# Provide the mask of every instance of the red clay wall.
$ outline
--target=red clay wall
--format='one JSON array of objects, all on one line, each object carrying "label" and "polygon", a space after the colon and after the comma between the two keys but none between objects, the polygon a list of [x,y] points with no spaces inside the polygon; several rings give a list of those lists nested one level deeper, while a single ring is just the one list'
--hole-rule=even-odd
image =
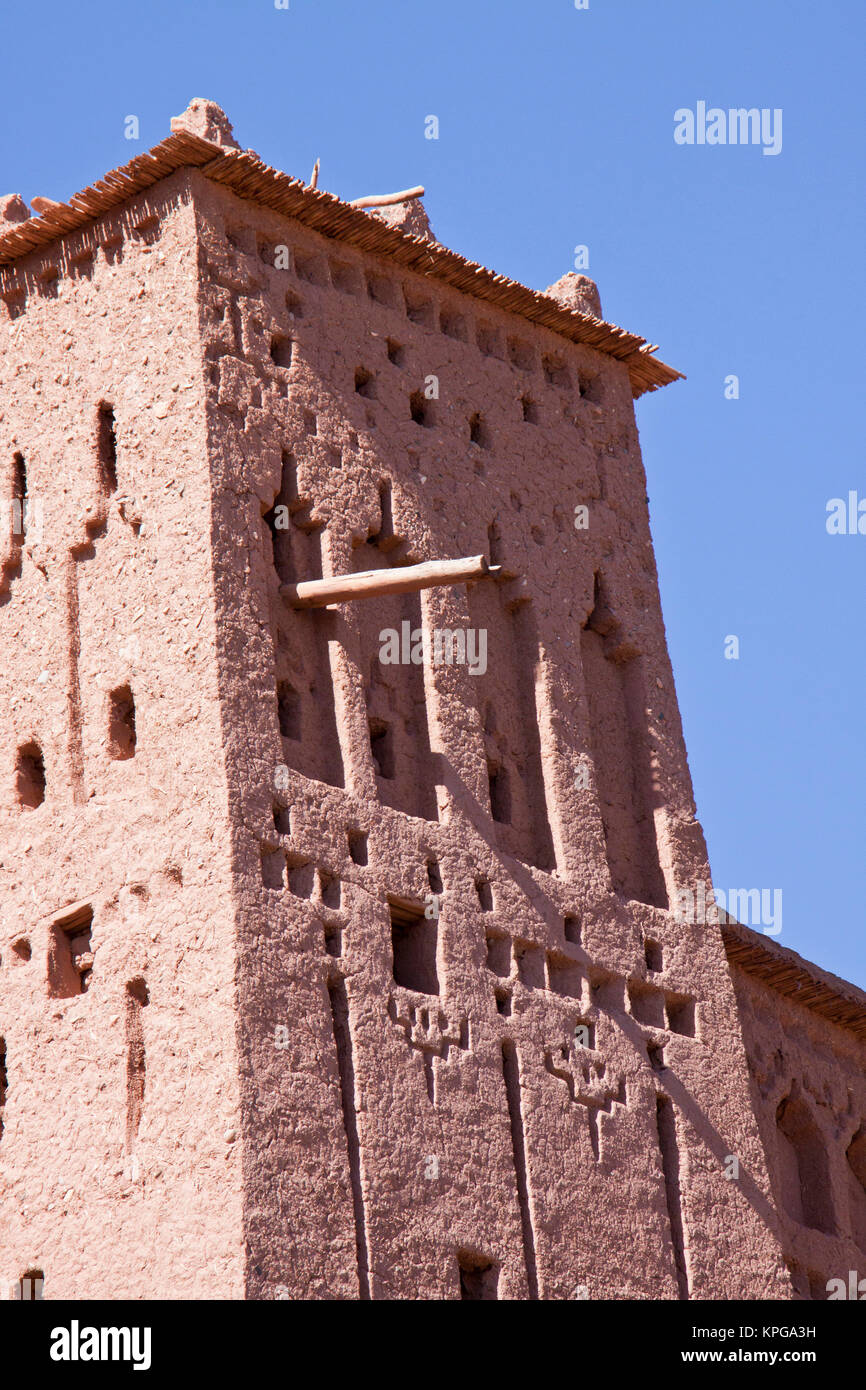
[{"label": "red clay wall", "polygon": [[[0,832],[3,838],[0,1016],[7,1079],[0,1140],[0,1277],[5,1288],[27,1270],[43,1271],[46,1298],[230,1296],[242,1292],[240,1133],[233,1000],[234,959],[221,728],[214,658],[215,636],[194,220],[185,174],[179,174],[73,237],[0,272],[0,430],[5,504],[15,487],[13,456],[23,455],[34,520],[22,544],[4,533],[6,565],[0,585]],[[77,901],[92,911],[92,969],[85,993],[70,954],[83,929],[56,917]],[[37,744],[45,763],[44,801],[22,808],[21,797],[38,798],[16,769],[18,749]],[[116,450],[112,458],[110,419],[97,411],[101,403],[113,407]],[[134,701],[135,745],[132,750],[127,686]]]},{"label": "red clay wall", "polygon": [[768,1161],[786,1256],[797,1296],[826,1300],[828,1280],[843,1279],[847,1288],[850,1270],[858,1271],[858,1280],[866,1277],[866,1042],[783,996],[734,965],[733,975],[752,1078],[753,1100]]},{"label": "red clay wall", "polygon": [[[786,1298],[806,1293],[864,1258],[862,1056],[847,1035],[734,972],[754,1076],[751,1082],[719,929],[679,924],[667,909],[677,889],[708,881],[665,644],[628,373],[612,359],[238,199],[195,173],[181,173],[44,253],[0,271],[0,410],[7,503],[23,491],[43,507],[23,541],[4,533],[0,558],[0,742],[5,769],[0,1056],[0,1274],[44,1270],[46,1297]],[[476,553],[503,567],[499,579],[299,614],[278,593],[293,580]],[[484,631],[487,667],[382,662],[384,632]],[[589,506],[589,529],[573,526],[578,505]]]},{"label": "red clay wall", "polygon": [[[208,369],[221,679],[240,908],[240,1041],[243,1071],[249,1295],[453,1299],[462,1296],[540,1297],[789,1297],[726,963],[717,930],[683,928],[663,909],[677,886],[708,878],[702,835],[696,823],[659,603],[628,373],[613,360],[244,202],[194,176],[202,251],[202,330]],[[294,579],[482,552],[505,568],[505,579],[299,614],[285,607],[278,585]],[[382,664],[380,634],[402,625],[487,630],[488,672]],[[442,897],[438,921],[418,917],[432,893]],[[589,531],[573,527],[576,505],[590,505]],[[727,1155],[740,1156],[741,1181],[724,1177]],[[438,377],[439,400],[422,399],[429,376]]]}]

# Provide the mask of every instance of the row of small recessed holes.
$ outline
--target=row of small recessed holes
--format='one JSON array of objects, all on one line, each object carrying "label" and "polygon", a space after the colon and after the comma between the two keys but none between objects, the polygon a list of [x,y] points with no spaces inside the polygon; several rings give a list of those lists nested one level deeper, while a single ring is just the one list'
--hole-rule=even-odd
[{"label": "row of small recessed holes", "polygon": [[[289,889],[297,896],[308,898],[313,894],[313,866],[307,861],[289,864]],[[340,879],[318,869],[320,896],[325,906],[339,908],[341,899]],[[368,862],[368,837],[365,831],[349,830],[347,836],[351,860],[357,865],[366,866]],[[480,876],[475,879],[475,888],[481,911],[492,912],[495,906],[492,887],[486,878]],[[432,858],[427,861],[427,876],[432,894],[438,897],[445,891],[438,862]],[[291,817],[289,808],[278,805],[274,807],[273,816],[275,828],[280,835],[291,835]],[[566,916],[563,921],[566,940],[574,944],[580,944],[580,924],[577,916]],[[275,851],[263,849],[263,865],[274,856]]]},{"label": "row of small recessed holes", "polygon": [[[344,268],[337,268],[337,263],[330,261],[330,284],[323,259],[304,256],[295,251],[295,273],[300,280],[320,288],[334,288],[345,293],[362,294],[359,270],[357,279],[347,276]],[[368,297],[385,307],[397,309],[399,292],[396,282],[368,274],[366,280]],[[536,369],[536,353],[529,344],[517,338],[509,337],[506,342],[510,364],[525,373]],[[563,390],[572,390],[571,372],[564,361],[545,353],[541,363],[547,383]],[[404,286],[403,297],[407,316],[418,325],[432,327],[436,308],[433,300],[413,299]],[[466,316],[443,308],[439,312],[439,328],[442,333],[458,341],[469,343],[469,333]],[[500,336],[496,330],[488,330],[482,325],[476,331],[476,345],[483,355],[504,360],[496,349],[500,346]],[[592,391],[596,380],[578,372],[578,388],[581,396],[588,396]],[[287,308],[298,317],[302,316],[301,303],[291,291],[287,298]],[[260,257],[267,264],[272,263],[273,247],[260,246]]]},{"label": "row of small recessed holes", "polygon": [[[435,405],[421,389],[411,393],[409,400],[410,414],[413,421],[420,426],[430,428],[435,426]],[[292,368],[294,356],[294,344],[292,339],[282,334],[274,334],[271,340],[270,355],[275,365],[285,370]],[[354,374],[354,387],[356,394],[371,400],[377,400],[376,373],[363,366],[358,366]],[[490,431],[483,415],[476,411],[469,419],[470,442],[485,448],[492,448]],[[538,404],[528,393],[520,398],[523,420],[531,424],[538,424],[540,420]],[[398,367],[403,365],[405,347],[392,339],[387,339],[387,352],[389,361]]]},{"label": "row of small recessed holes", "polygon": [[[83,250],[69,257],[67,275],[71,279],[83,279],[92,277],[98,252],[97,248]],[[45,267],[36,279],[37,293],[44,298],[56,298],[63,271],[58,264],[52,262]],[[26,289],[3,291],[0,298],[6,305],[9,321],[16,319],[25,312],[28,300]],[[161,230],[158,217],[151,217],[136,225],[132,231],[133,239],[150,244],[155,240]],[[100,244],[100,248],[108,264],[116,264],[123,259],[123,237],[119,234],[115,237]]]},{"label": "row of small recessed holes", "polygon": [[[278,857],[288,863],[288,883],[290,891],[296,896],[308,898],[312,896],[314,883],[313,868],[309,861],[290,862],[291,857],[263,847],[262,857],[265,886],[278,886],[276,882],[277,875],[268,861]],[[318,877],[320,898],[325,906],[339,908],[341,901],[341,887],[339,878],[320,869],[316,871]],[[350,831],[348,835],[350,855],[354,863],[363,866],[368,863],[367,833]],[[488,880],[479,877],[474,883],[482,911],[492,911],[494,906],[491,886]],[[437,896],[444,891],[437,861],[429,860],[427,866],[428,880],[433,894]],[[280,834],[290,834],[290,812],[285,808],[277,806],[274,810],[274,825]]]}]

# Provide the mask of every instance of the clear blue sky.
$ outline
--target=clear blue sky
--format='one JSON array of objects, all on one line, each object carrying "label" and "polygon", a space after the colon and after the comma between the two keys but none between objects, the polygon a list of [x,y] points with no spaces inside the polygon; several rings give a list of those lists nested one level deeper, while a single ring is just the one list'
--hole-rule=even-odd
[{"label": "clear blue sky", "polygon": [[[43,3],[36,8],[5,2],[2,24],[4,71],[0,110],[0,190],[62,198],[159,140],[193,95],[211,97],[227,110],[240,141],[277,167],[305,176],[321,155],[321,185],[346,197],[423,182],[436,235],[457,250],[539,289],[571,268],[574,245],[586,243],[606,316],[649,338],[689,378],[637,404],[664,609],[699,809],[718,887],[783,889],[783,943],[866,987],[864,612],[865,536],[828,536],[825,526],[827,499],[866,489],[863,455],[864,185],[863,128],[866,10],[861,0],[595,0],[582,12],[569,0],[363,0],[293,0],[287,12],[264,0]],[[775,158],[754,147],[679,147],[673,142],[674,111],[703,100],[711,106],[783,108],[783,148]],[[722,382],[729,372],[740,377],[740,400],[725,401]],[[122,138],[128,114],[140,117],[140,144]],[[424,140],[424,117],[440,118],[440,140]],[[740,660],[724,660],[724,638],[740,637]]]}]

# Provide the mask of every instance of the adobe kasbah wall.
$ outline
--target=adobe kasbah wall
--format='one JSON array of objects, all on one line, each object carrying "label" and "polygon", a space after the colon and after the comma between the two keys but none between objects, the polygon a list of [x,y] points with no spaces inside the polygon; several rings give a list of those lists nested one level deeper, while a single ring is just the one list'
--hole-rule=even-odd
[{"label": "adobe kasbah wall", "polygon": [[[695,810],[661,613],[632,399],[677,377],[636,337],[604,322],[592,282],[569,275],[541,296],[472,265],[435,243],[418,200],[362,211],[267,168],[237,145],[219,108],[197,100],[156,150],[66,204],[0,202],[0,428],[5,506],[26,497],[23,533],[4,530],[0,611],[2,753],[5,779],[0,982],[0,1278],[9,1297],[39,1279],[46,1298],[675,1299],[826,1297],[825,1281],[866,1260],[862,1004],[859,992],[821,975],[821,1008],[779,993],[762,939],[677,920],[670,904],[710,872]],[[481,555],[478,579],[306,609],[297,607],[296,583]],[[475,661],[385,660],[446,630],[468,634]]]},{"label": "adobe kasbah wall", "polygon": [[[235,955],[223,740],[214,653],[216,613],[211,561],[206,419],[198,318],[195,219],[186,173],[182,172],[10,270],[15,290],[5,299],[0,387],[5,534],[0,601],[3,840],[0,1038],[4,1038],[1,1265],[5,1296],[23,1271],[43,1270],[47,1297],[196,1297],[206,1285],[226,1297],[243,1288],[241,1146],[224,1138],[240,1121],[239,1066],[232,1021]],[[26,476],[25,536],[11,534],[8,507]],[[125,691],[135,699],[133,735]]]},{"label": "adobe kasbah wall", "polygon": [[769,1167],[783,1244],[796,1298],[861,1297],[866,1289],[861,1283],[866,1259],[866,997],[859,989],[822,971],[793,952],[737,923],[723,928],[751,1074],[753,1102]]}]

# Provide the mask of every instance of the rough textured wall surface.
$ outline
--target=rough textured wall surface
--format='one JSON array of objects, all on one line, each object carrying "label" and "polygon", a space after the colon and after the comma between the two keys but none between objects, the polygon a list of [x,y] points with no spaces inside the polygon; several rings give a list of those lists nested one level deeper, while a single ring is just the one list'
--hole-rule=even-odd
[{"label": "rough textured wall surface", "polygon": [[[240,1228],[241,1154],[234,1024],[234,953],[226,790],[216,666],[204,388],[198,324],[195,225],[186,175],[182,172],[81,232],[0,271],[0,476],[4,514],[0,615],[0,833],[2,837],[0,944],[0,1036],[6,1057],[0,1119],[0,1274],[4,1287],[31,1269],[44,1273],[46,1298],[238,1296],[243,1288]],[[8,503],[24,494],[24,535],[10,533]]]},{"label": "rough textured wall surface", "polygon": [[779,1215],[785,1253],[797,1297],[827,1299],[829,1280],[842,1279],[847,1287],[851,1269],[866,1278],[866,1042],[783,996],[735,965],[733,976],[752,1077],[753,1101],[770,1170],[774,1199]]},{"label": "rough textured wall surface", "polygon": [[[629,378],[622,363],[382,258],[345,247],[186,170],[0,274],[2,500],[26,504],[24,534],[4,527],[0,552],[0,741],[4,770],[0,1008],[0,1274],[44,1273],[46,1297],[461,1298],[792,1298],[829,1267],[807,1242],[835,1240],[828,1262],[862,1244],[862,1120],[818,1061],[828,1026],[754,1098],[720,929],[680,923],[670,911],[678,890],[709,882],[665,643]],[[280,592],[298,580],[481,554],[498,568],[495,578],[301,613]],[[845,1150],[828,1194],[802,1178],[825,1158],[810,1109],[822,1084]],[[566,277],[550,293],[593,309],[595,288]],[[847,1182],[848,1226],[833,1235]],[[783,1107],[775,1140],[765,1106]]]},{"label": "rough textured wall surface", "polygon": [[[640,458],[627,370],[612,360],[240,200],[196,175],[220,643],[220,673],[239,903],[239,1032],[244,1092],[245,1232],[250,1296],[425,1298],[789,1297],[727,966],[717,929],[683,927],[665,910],[677,887],[709,876],[695,815],[659,605]],[[502,566],[499,579],[298,613],[279,596],[281,583],[476,553]],[[383,633],[485,632],[487,666],[382,661]],[[740,1181],[725,1178],[727,1155],[740,1156]],[[575,507],[586,505],[589,529],[575,529]]]}]

